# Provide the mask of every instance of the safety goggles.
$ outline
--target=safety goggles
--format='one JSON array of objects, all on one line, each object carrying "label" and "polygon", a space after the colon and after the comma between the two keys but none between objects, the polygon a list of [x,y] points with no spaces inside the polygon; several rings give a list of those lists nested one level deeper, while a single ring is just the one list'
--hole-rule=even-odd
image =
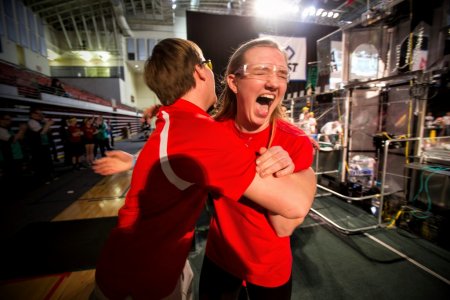
[{"label": "safety goggles", "polygon": [[285,66],[276,65],[267,63],[268,64],[245,64],[238,68],[234,74],[244,76],[251,78],[263,80],[267,80],[271,79],[275,75],[280,80],[288,82],[289,80],[289,69]]},{"label": "safety goggles", "polygon": [[205,64],[212,72],[213,70],[213,65],[211,60],[209,59],[202,61],[201,64]]}]

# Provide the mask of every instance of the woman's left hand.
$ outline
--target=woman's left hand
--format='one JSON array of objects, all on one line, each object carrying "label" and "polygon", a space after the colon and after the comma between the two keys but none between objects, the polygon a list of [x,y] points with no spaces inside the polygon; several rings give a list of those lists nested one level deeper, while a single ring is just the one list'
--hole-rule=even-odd
[{"label": "woman's left hand", "polygon": [[257,165],[256,170],[262,178],[271,175],[277,177],[281,177],[287,175],[292,174],[295,168],[295,166],[287,151],[286,151],[280,146],[274,146],[268,149],[264,147],[262,147],[259,152],[260,156],[257,158],[256,163]]}]

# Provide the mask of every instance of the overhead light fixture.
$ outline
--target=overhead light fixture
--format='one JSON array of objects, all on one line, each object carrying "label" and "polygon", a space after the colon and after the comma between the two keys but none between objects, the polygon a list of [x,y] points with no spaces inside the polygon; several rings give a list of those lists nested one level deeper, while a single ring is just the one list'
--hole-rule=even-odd
[{"label": "overhead light fixture", "polygon": [[338,12],[334,12],[333,17],[335,20],[339,15],[339,13]]},{"label": "overhead light fixture", "polygon": [[93,54],[89,51],[72,51],[76,54],[82,59],[87,62],[88,62],[93,58]]},{"label": "overhead light fixture", "polygon": [[321,8],[317,9],[317,10],[315,14],[316,16],[320,16],[324,10]]}]

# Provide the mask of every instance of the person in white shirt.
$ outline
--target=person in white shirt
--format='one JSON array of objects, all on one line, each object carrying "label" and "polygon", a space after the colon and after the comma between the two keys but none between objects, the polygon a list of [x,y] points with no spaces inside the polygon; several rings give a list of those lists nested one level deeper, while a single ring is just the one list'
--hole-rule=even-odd
[{"label": "person in white shirt", "polygon": [[325,141],[330,143],[335,144],[339,141],[339,137],[341,136],[343,132],[342,127],[339,121],[330,121],[332,122],[328,122],[320,129],[320,133],[324,136]]}]

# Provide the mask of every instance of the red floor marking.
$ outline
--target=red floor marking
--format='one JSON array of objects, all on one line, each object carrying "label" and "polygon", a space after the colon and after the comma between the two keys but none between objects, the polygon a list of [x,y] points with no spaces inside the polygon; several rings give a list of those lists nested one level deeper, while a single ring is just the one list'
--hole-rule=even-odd
[{"label": "red floor marking", "polygon": [[48,300],[51,299],[51,298],[58,288],[62,283],[65,279],[66,277],[70,276],[71,272],[68,272],[60,274],[58,279],[44,299],[44,300]]}]

